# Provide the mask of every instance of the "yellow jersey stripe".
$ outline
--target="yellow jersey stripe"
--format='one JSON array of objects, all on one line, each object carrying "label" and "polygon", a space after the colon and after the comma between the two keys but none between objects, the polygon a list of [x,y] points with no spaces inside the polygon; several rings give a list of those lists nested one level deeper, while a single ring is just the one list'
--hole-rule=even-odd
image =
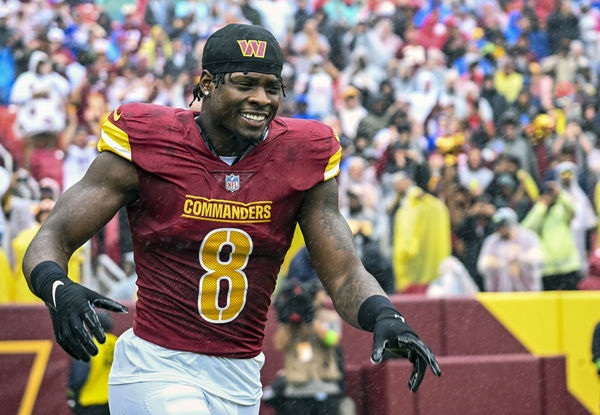
[{"label": "yellow jersey stripe", "polygon": [[324,182],[335,176],[339,173],[339,168],[341,157],[342,150],[341,146],[336,153],[330,157],[329,161],[325,169],[324,176]]},{"label": "yellow jersey stripe", "polygon": [[103,122],[101,129],[101,136],[97,146],[99,152],[107,150],[119,155],[128,160],[131,161],[131,147],[129,141],[128,135],[122,130],[107,119],[107,120]]}]

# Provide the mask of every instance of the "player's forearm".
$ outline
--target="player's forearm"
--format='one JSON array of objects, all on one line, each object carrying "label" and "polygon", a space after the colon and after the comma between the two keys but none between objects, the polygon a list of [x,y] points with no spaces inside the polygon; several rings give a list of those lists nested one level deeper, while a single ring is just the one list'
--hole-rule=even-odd
[{"label": "player's forearm", "polygon": [[31,282],[30,278],[31,272],[35,266],[44,261],[53,261],[60,265],[65,272],[67,271],[67,264],[71,254],[60,242],[52,232],[42,228],[34,238],[28,247],[23,259],[22,269],[30,289],[31,287]]},{"label": "player's forearm", "polygon": [[344,320],[355,327],[361,328],[358,321],[358,312],[360,307],[367,298],[375,296],[385,296],[385,293],[377,281],[365,269],[357,253],[353,240],[353,236],[348,224],[338,209],[338,191],[336,182],[331,180],[317,185],[307,193],[304,205],[299,218],[299,223],[304,236],[311,261],[317,273],[332,300],[337,311]]},{"label": "player's forearm", "polygon": [[358,312],[360,307],[367,298],[378,295],[382,296],[386,296],[384,291],[374,277],[369,274],[362,266],[353,268],[352,271],[338,281],[329,288],[329,292],[336,310],[345,321],[357,328],[362,328],[358,322]]}]

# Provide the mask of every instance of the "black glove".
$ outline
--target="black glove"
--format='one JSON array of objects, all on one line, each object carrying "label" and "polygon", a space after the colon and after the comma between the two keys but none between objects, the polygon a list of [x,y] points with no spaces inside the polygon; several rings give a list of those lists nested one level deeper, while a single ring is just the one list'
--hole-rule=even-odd
[{"label": "black glove", "polygon": [[374,363],[378,363],[382,362],[384,350],[387,350],[409,360],[413,365],[413,371],[408,384],[409,389],[413,392],[417,391],[425,375],[428,365],[435,376],[441,376],[441,370],[433,353],[427,345],[422,342],[410,326],[406,323],[404,318],[398,313],[391,310],[385,310],[377,317],[373,332],[373,339],[374,337],[371,359]]},{"label": "black glove", "polygon": [[56,339],[59,345],[70,355],[74,358],[86,361],[98,353],[98,349],[91,337],[90,333],[96,338],[99,343],[104,343],[106,339],[105,333],[94,309],[96,307],[116,312],[128,312],[127,308],[120,304],[100,294],[70,280],[62,270],[59,265],[54,262],[46,261],[35,267],[31,274],[33,290],[47,305],[51,318]]}]

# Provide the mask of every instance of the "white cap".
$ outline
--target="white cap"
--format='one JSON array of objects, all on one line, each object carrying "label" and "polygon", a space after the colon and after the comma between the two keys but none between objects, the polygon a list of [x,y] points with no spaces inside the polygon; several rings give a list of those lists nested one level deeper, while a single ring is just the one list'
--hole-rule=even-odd
[{"label": "white cap", "polygon": [[497,210],[492,218],[494,223],[499,224],[514,224],[518,223],[518,218],[516,213],[513,209],[506,207]]},{"label": "white cap", "polygon": [[61,42],[63,41],[65,36],[63,30],[57,27],[52,27],[48,32],[47,37],[49,41]]}]

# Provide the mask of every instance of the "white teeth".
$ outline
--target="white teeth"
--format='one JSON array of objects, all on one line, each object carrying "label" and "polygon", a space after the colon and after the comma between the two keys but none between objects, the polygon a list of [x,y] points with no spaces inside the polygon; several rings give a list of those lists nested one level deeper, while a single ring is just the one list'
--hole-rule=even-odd
[{"label": "white teeth", "polygon": [[266,117],[263,115],[257,115],[246,113],[242,113],[241,115],[245,118],[246,118],[252,121],[258,122],[263,121]]}]

